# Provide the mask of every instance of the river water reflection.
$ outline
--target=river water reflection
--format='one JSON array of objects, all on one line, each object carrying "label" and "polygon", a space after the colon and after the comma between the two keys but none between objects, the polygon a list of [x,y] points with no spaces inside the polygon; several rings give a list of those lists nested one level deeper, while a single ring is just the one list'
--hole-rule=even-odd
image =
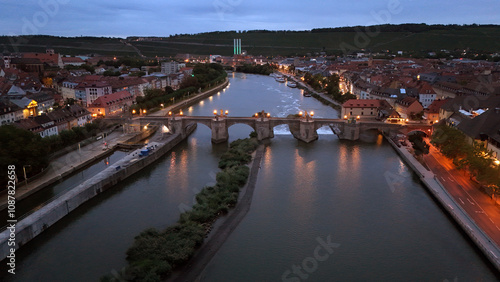
[{"label": "river water reflection", "polygon": [[[307,145],[294,139],[285,128],[276,128],[276,135],[267,148],[261,167],[251,209],[204,272],[202,281],[279,281],[283,278],[316,281],[451,281],[495,281],[494,272],[437,205],[393,150],[381,137],[374,143],[340,141],[324,127],[318,140]],[[211,130],[200,124],[192,136],[159,161],[80,208],[18,251],[18,274],[3,278],[14,281],[94,281],[114,269],[119,270],[126,264],[125,253],[136,235],[148,227],[163,228],[175,222],[183,208],[192,205],[194,195],[204,186],[214,183],[218,159],[228,144],[211,145]],[[313,110],[316,117],[338,118],[337,112],[312,98],[302,97],[300,89],[291,89],[269,77],[236,73],[231,75],[229,88],[184,111],[189,115],[210,116],[214,109],[228,110],[232,116],[250,116],[263,109],[275,116],[285,116],[303,110]],[[252,129],[244,124],[229,127],[230,141],[248,136]],[[335,244],[330,253],[325,249],[321,250],[319,260],[314,253],[322,240]],[[294,265],[302,267],[300,274],[294,274]]]}]

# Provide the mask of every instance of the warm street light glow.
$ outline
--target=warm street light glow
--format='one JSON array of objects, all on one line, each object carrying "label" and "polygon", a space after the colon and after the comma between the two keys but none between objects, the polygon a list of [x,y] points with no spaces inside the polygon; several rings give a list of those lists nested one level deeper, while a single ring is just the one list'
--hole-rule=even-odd
[{"label": "warm street light glow", "polygon": [[495,165],[500,165],[500,160],[496,160],[494,161]]},{"label": "warm street light glow", "polygon": [[344,115],[344,119],[347,119],[347,115]]},{"label": "warm street light glow", "polygon": [[131,113],[136,114],[136,110],[135,109],[131,111],[133,112]]},{"label": "warm street light glow", "polygon": [[258,113],[255,113],[255,117],[258,117]]},{"label": "warm street light glow", "polygon": [[440,120],[435,120],[435,123],[438,123],[439,121]]},{"label": "warm street light glow", "polygon": [[312,117],[314,116],[314,112],[312,110],[310,113],[311,118]]},{"label": "warm street light glow", "polygon": [[181,117],[183,115],[183,111],[181,109],[180,113]]},{"label": "warm street light glow", "polygon": [[144,126],[144,130],[147,130],[147,126],[148,125]]},{"label": "warm street light glow", "polygon": [[214,110],[213,113],[215,115],[217,115],[217,110]]},{"label": "warm street light glow", "polygon": [[267,113],[267,117],[270,117],[270,113]]},{"label": "warm street light glow", "polygon": [[356,118],[358,121],[360,118],[359,114]]},{"label": "warm street light glow", "polygon": [[225,115],[228,115],[228,110],[226,110],[225,113]]},{"label": "warm street light glow", "polygon": [[302,116],[303,114],[303,112],[301,110],[299,113],[299,116]]},{"label": "warm street light glow", "polygon": [[171,110],[170,112],[169,110],[168,115],[171,116],[172,114]]},{"label": "warm street light glow", "polygon": [[147,112],[145,108],[143,111],[144,114]]},{"label": "warm street light glow", "polygon": [[164,105],[163,102],[162,104],[160,104],[163,109]]}]

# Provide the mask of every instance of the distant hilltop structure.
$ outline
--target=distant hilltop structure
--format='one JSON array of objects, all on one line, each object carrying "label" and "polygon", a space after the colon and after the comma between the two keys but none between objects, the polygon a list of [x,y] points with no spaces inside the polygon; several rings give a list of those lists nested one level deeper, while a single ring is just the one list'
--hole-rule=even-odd
[{"label": "distant hilltop structure", "polygon": [[241,50],[241,39],[235,39],[233,40],[234,42],[234,55],[241,55],[242,51]]}]

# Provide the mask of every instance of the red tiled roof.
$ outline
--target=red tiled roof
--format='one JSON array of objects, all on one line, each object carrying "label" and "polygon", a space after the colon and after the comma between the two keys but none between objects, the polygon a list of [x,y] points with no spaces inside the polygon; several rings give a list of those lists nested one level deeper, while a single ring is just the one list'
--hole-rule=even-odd
[{"label": "red tiled roof", "polygon": [[419,92],[421,94],[436,94],[436,93],[430,84],[426,82],[423,82],[420,87]]},{"label": "red tiled roof", "polygon": [[62,60],[65,63],[84,63],[84,60],[80,59],[82,58],[76,57],[63,57]]},{"label": "red tiled roof", "polygon": [[428,106],[427,111],[430,113],[439,113],[439,111],[442,105],[444,105],[449,99],[445,99],[441,100],[435,100]]},{"label": "red tiled roof", "polygon": [[24,53],[22,54],[23,58],[35,58],[39,59],[42,63],[46,63],[54,65],[58,65],[59,54],[55,54],[39,53]]},{"label": "red tiled roof", "polygon": [[129,99],[133,99],[133,95],[129,92],[125,90],[106,95],[100,97],[95,100],[89,107],[102,107],[110,104],[111,103],[115,103],[120,101]]},{"label": "red tiled roof", "polygon": [[350,99],[343,104],[342,107],[347,108],[374,108],[374,107],[378,108],[380,105],[380,100],[376,99]]}]

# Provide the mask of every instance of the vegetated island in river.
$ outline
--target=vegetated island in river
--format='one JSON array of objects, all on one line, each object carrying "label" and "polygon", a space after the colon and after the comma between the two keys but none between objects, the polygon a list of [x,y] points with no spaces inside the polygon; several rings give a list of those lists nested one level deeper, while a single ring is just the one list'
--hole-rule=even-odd
[{"label": "vegetated island in river", "polygon": [[134,244],[127,250],[127,258],[128,264],[121,273],[102,277],[100,281],[160,281],[165,279],[171,274],[173,270],[186,264],[203,242],[205,237],[211,230],[213,224],[218,217],[225,214],[237,204],[240,188],[244,186],[247,181],[250,169],[247,165],[252,159],[252,152],[256,150],[258,143],[255,132],[252,132],[251,137],[234,141],[230,144],[230,148],[221,156],[218,167],[222,169],[216,176],[217,183],[213,186],[203,188],[201,192],[196,195],[196,203],[191,210],[181,214],[178,222],[162,231],[152,228],[145,230],[135,238]]}]

